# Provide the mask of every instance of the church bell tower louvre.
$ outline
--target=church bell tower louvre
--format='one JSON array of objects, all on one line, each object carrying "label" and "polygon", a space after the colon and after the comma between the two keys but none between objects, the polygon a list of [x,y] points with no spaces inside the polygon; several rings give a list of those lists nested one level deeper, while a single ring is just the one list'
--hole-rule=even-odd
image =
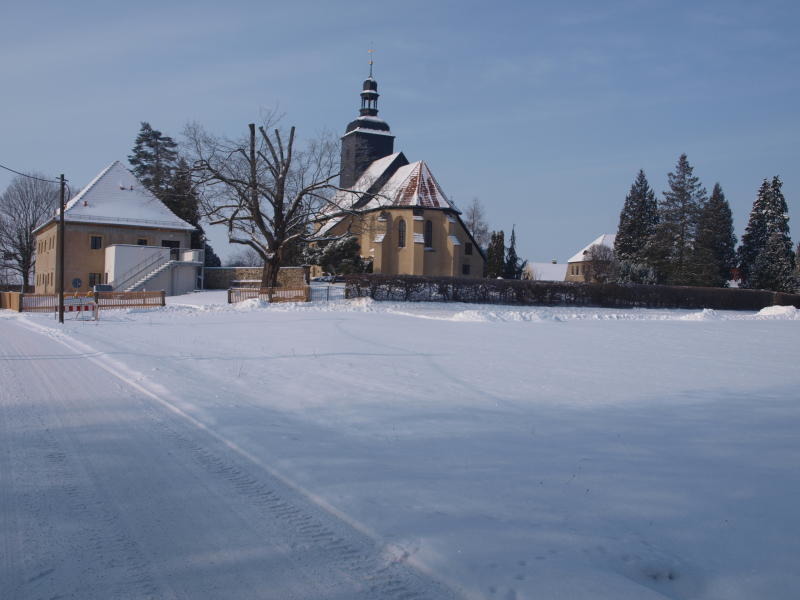
[{"label": "church bell tower louvre", "polygon": [[345,189],[353,186],[361,175],[372,162],[394,153],[394,137],[391,133],[388,123],[378,117],[378,100],[379,96],[377,82],[373,76],[373,63],[370,59],[370,72],[368,77],[364,80],[361,93],[361,106],[358,117],[347,126],[345,135],[341,139],[340,187]]}]

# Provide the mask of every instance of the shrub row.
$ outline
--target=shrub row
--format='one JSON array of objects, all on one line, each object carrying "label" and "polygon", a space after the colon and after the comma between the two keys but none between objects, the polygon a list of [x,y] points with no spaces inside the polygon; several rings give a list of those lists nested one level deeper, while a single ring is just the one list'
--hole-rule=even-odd
[{"label": "shrub row", "polygon": [[622,308],[679,308],[692,309],[709,308],[723,310],[758,310],[774,304],[800,306],[800,295],[759,290],[724,288],[623,284],[590,284],[567,282],[553,282],[372,274],[353,274],[345,277],[347,298],[368,297],[378,300],[413,301],[446,301],[477,303],[521,305],[568,305]]}]

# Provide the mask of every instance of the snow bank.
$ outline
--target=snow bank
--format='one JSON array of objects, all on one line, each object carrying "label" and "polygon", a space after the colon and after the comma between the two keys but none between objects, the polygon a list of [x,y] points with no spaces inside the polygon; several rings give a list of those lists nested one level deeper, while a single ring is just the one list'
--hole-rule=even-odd
[{"label": "snow bank", "polygon": [[788,306],[774,305],[763,309],[757,313],[757,316],[762,317],[796,320],[800,318],[800,310],[799,310],[793,306]]}]

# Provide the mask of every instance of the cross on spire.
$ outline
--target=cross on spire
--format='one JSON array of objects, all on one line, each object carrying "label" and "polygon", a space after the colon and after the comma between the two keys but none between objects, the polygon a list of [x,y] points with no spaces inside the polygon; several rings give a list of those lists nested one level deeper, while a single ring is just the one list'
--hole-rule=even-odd
[{"label": "cross on spire", "polygon": [[373,77],[373,58],[372,56],[374,52],[374,49],[370,48],[369,50],[368,48],[369,60],[369,65],[370,69],[369,73],[369,77]]}]

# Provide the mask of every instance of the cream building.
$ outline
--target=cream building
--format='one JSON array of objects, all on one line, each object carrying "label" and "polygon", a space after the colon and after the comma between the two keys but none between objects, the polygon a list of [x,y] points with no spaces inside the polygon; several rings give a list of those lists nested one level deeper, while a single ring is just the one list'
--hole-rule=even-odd
[{"label": "cream building", "polygon": [[567,269],[565,280],[568,281],[586,283],[591,277],[591,270],[589,266],[591,259],[590,253],[592,248],[596,246],[603,246],[608,248],[613,252],[616,234],[603,234],[579,251],[568,260]]},{"label": "cream building", "polygon": [[393,151],[393,137],[387,123],[377,116],[377,83],[370,73],[363,86],[360,116],[349,124],[342,139],[340,189],[320,223],[317,237],[335,237],[350,233],[358,237],[362,256],[373,261],[373,272],[387,274],[482,277],[486,258],[461,219],[460,212],[444,193],[425,162],[421,161],[410,163],[402,153]]},{"label": "cream building", "polygon": [[[200,287],[204,257],[203,250],[190,249],[192,225],[179,218],[138,181],[134,175],[116,160],[96,176],[94,180],[67,204],[65,210],[65,291],[87,291],[97,284],[110,284],[115,291],[164,290],[170,295],[184,293]],[[51,294],[57,291],[58,263],[58,215],[35,230],[36,238],[35,293]],[[72,283],[78,280],[81,285],[74,289]]]}]

